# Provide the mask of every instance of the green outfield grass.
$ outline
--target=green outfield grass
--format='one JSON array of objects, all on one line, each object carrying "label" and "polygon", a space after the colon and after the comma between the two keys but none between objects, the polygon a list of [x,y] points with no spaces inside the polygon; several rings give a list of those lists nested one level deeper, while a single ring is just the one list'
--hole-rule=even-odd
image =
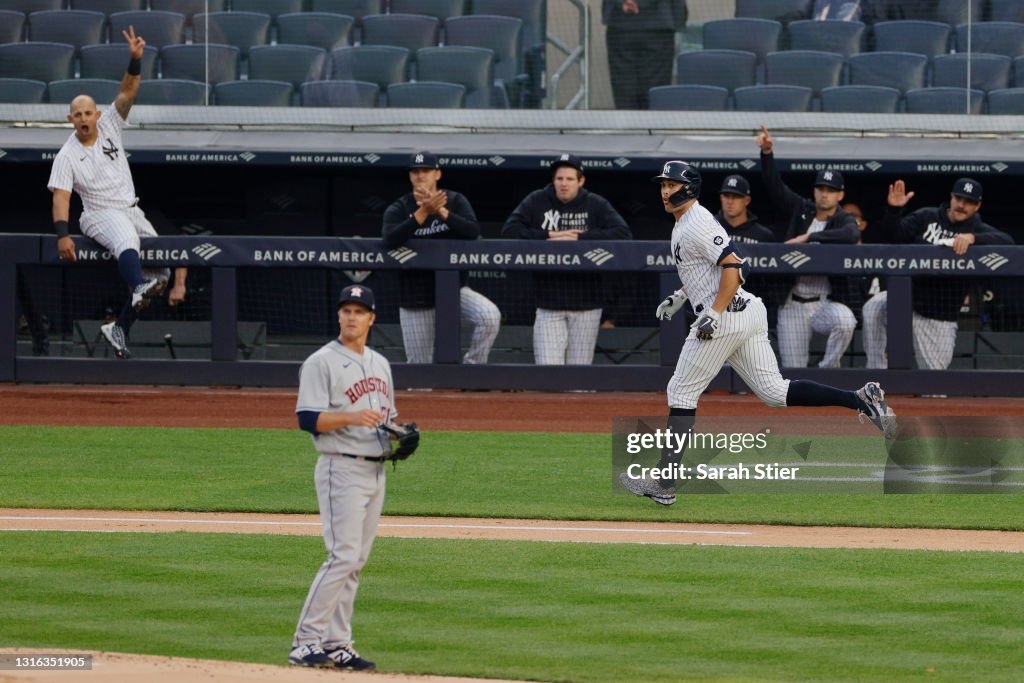
[{"label": "green outfield grass", "polygon": [[[615,545],[529,542],[421,540],[380,538],[363,575],[356,612],[357,647],[385,671],[565,681],[890,681],[894,680],[1017,681],[1024,666],[1024,604],[1020,599],[1020,559],[1012,554]],[[44,532],[0,533],[0,645],[39,648],[94,649],[283,664],[296,617],[324,550],[319,538],[202,534],[103,534]]]},{"label": "green outfield grass", "polygon": [[[610,435],[505,433],[437,432],[425,434],[420,450],[393,473],[390,468],[386,514],[614,520],[637,520],[969,528],[1024,530],[1024,495],[894,495],[784,494],[702,495],[684,496],[670,509],[612,490],[611,443]],[[0,506],[31,507],[289,512],[315,512],[316,506],[312,475],[315,453],[308,436],[297,430],[55,427],[0,427],[0,459],[5,474],[0,479]],[[847,460],[852,454],[839,450],[834,457]],[[864,441],[872,449],[882,442],[877,438]],[[830,442],[816,437],[824,448]]]}]

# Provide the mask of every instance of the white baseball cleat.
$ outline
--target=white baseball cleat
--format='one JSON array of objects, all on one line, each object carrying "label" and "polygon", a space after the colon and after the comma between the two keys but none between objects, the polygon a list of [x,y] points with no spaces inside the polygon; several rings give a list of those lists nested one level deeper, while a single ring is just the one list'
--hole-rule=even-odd
[{"label": "white baseball cleat", "polygon": [[898,424],[894,411],[890,408],[885,400],[885,394],[878,382],[868,382],[865,386],[855,392],[858,397],[866,404],[870,412],[859,411],[858,419],[862,421],[862,417],[867,417],[884,435],[886,439],[895,439],[898,433]]},{"label": "white baseball cleat", "polygon": [[123,328],[119,326],[116,322],[111,322],[101,326],[100,330],[103,336],[113,349],[118,358],[126,359],[131,357],[131,353],[127,347],[126,336]]},{"label": "white baseball cleat", "polygon": [[640,478],[633,478],[628,476],[628,473],[622,472],[619,478],[621,484],[628,490],[636,495],[648,497],[660,505],[669,506],[676,502],[675,486],[673,482],[670,488],[663,488],[659,480],[644,477]]},{"label": "white baseball cleat", "polygon": [[[159,293],[157,291],[160,286],[160,279],[155,277],[146,280],[134,288],[132,294],[132,306],[135,311],[142,311],[148,304],[150,299]],[[164,285],[167,285],[165,280]]]}]

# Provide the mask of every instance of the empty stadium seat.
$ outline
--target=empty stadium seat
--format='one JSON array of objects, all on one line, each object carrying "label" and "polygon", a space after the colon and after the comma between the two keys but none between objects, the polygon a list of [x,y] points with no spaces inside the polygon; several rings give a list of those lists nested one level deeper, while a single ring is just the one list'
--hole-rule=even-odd
[{"label": "empty stadium seat", "polygon": [[453,17],[445,24],[446,45],[463,46],[485,48],[493,51],[495,79],[504,85],[511,103],[518,107],[523,107],[526,103],[526,89],[531,83],[529,75],[525,71],[525,60],[521,50],[521,36],[523,21],[515,17],[491,15],[468,15],[460,17]]},{"label": "empty stadium seat", "polygon": [[958,51],[963,54],[969,50],[974,53],[983,53],[1004,55],[1013,58],[1024,55],[1024,24],[1013,22],[993,21],[971,24],[969,34],[967,25],[959,25],[956,30]]},{"label": "empty stadium seat", "polygon": [[741,111],[803,112],[809,110],[813,93],[810,88],[798,86],[780,85],[756,85],[736,89],[733,93],[734,97],[736,110]]},{"label": "empty stadium seat", "polygon": [[925,86],[925,74],[929,59],[922,54],[898,52],[873,52],[854,55],[849,58],[849,85],[870,85],[896,88],[902,92],[912,89],[921,88]]},{"label": "empty stadium seat", "polygon": [[459,84],[420,81],[422,82],[398,83],[389,85],[387,89],[388,106],[404,108],[461,108],[465,97],[465,87]]},{"label": "empty stadium seat", "polygon": [[371,108],[377,105],[379,89],[377,84],[363,81],[330,80],[303,83],[300,88],[300,97],[302,106],[321,107],[358,107]]},{"label": "empty stadium seat", "polygon": [[984,3],[974,0],[970,3],[966,0],[938,0],[936,10],[936,20],[946,23],[952,26],[956,26],[970,22],[977,23],[983,21]]},{"label": "empty stadium seat", "polygon": [[785,23],[810,18],[813,0],[736,0],[735,11],[735,16],[739,18],[756,18],[773,20]]},{"label": "empty stadium seat", "polygon": [[[469,108],[508,108],[508,101],[503,87],[496,88],[494,82],[494,54],[490,49],[462,46],[439,47],[423,48],[417,52],[417,80],[456,83],[463,85],[466,89],[464,107]],[[496,90],[502,94],[496,96]]]},{"label": "empty stadium seat", "polygon": [[648,92],[649,109],[667,111],[720,111],[728,108],[729,91],[725,88],[715,86],[697,85],[671,85],[651,88]]},{"label": "empty stadium seat", "polygon": [[[978,53],[967,54],[960,53],[936,56],[932,61],[933,78],[932,85],[937,87],[970,88],[985,91],[1007,88],[1011,82],[1012,60],[1008,56]],[[968,85],[968,64],[970,64],[970,81]]]},{"label": "empty stadium seat", "polygon": [[951,36],[951,27],[946,23],[930,21],[906,20],[878,22],[873,27],[875,50],[883,52],[904,52],[921,54],[931,57],[949,52]]},{"label": "empty stadium seat", "polygon": [[155,11],[173,11],[185,15],[187,25],[192,26],[195,15],[207,12],[211,13],[227,10],[227,0],[150,0],[150,8]]},{"label": "empty stadium seat", "polygon": [[249,77],[254,79],[288,81],[296,88],[304,82],[323,79],[327,59],[327,52],[321,48],[302,45],[273,45],[253,47],[249,56]]},{"label": "empty stadium seat", "polygon": [[827,112],[884,113],[897,113],[901,95],[900,91],[894,88],[878,86],[854,85],[829,87],[821,91],[821,110]]},{"label": "empty stadium seat", "polygon": [[279,15],[284,14],[299,12],[303,11],[303,0],[231,0],[231,10],[268,14],[274,22]]},{"label": "empty stadium seat", "polygon": [[523,22],[520,33],[520,50],[527,79],[521,105],[525,107],[539,107],[546,94],[545,82],[546,70],[547,0],[472,0],[472,14],[502,16],[517,18]]},{"label": "empty stadium seat", "polygon": [[146,44],[159,48],[169,45],[180,44],[184,42],[184,34],[185,16],[177,12],[149,11],[116,12],[110,15],[110,43],[124,43],[123,31],[127,31],[129,26],[133,26],[137,35],[145,39]]},{"label": "empty stadium seat", "polygon": [[989,20],[995,21],[1024,22],[1024,3],[1020,0],[989,0]]},{"label": "empty stadium seat", "polygon": [[404,47],[414,54],[418,49],[437,45],[439,40],[440,22],[436,18],[423,15],[407,14],[389,14],[385,15],[370,15],[363,18],[362,44],[388,45]]},{"label": "empty stadium seat", "polygon": [[385,11],[384,0],[312,0],[311,8],[313,12],[331,13],[351,16],[355,19],[352,43],[360,43],[362,36],[362,21],[365,16],[383,14]]},{"label": "empty stadium seat", "polygon": [[767,54],[765,65],[765,85],[793,85],[811,88],[815,98],[819,97],[823,89],[839,85],[842,71],[845,61],[842,55],[834,52],[827,52],[803,50],[793,50]]},{"label": "empty stadium seat", "polygon": [[67,4],[66,0],[3,0],[2,7],[6,10],[19,12],[25,15],[38,11],[65,9]]},{"label": "empty stadium seat", "polygon": [[[85,45],[80,51],[80,74],[82,78],[103,79],[121,81],[128,65],[128,49],[124,43]],[[147,45],[144,49],[143,56],[141,60],[141,76],[143,80],[156,78],[156,64],[159,51],[156,47]]]},{"label": "empty stadium seat", "polygon": [[963,114],[968,113],[967,100],[967,93],[970,92],[970,101],[969,114],[981,114],[985,97],[985,92],[973,89],[968,91],[963,88],[943,87],[932,87],[910,90],[904,94],[907,113],[922,114]]},{"label": "empty stadium seat", "polygon": [[757,55],[759,63],[763,63],[765,56],[770,52],[779,51],[779,39],[783,26],[779,21],[761,19],[735,18],[707,21],[703,27],[703,49],[723,49],[749,51]]},{"label": "empty stadium seat", "polygon": [[0,44],[17,42],[21,42],[23,38],[25,19],[24,13],[4,9],[0,9]]},{"label": "empty stadium seat", "polygon": [[251,48],[268,44],[270,40],[270,30],[271,18],[269,14],[243,11],[201,13],[194,16],[193,43],[209,42],[239,47],[241,59],[247,59]]},{"label": "empty stadium seat", "polygon": [[114,13],[129,11],[135,11],[144,10],[146,6],[146,0],[71,0],[69,9],[102,12],[109,16]]},{"label": "empty stadium seat", "polygon": [[141,82],[135,102],[137,104],[164,105],[206,105],[210,87],[206,83],[191,80],[164,78]]},{"label": "empty stadium seat", "polygon": [[70,103],[72,99],[82,94],[90,95],[99,105],[109,104],[114,101],[120,90],[120,81],[105,79],[78,78],[56,81],[48,83],[48,100],[53,103]]},{"label": "empty stadium seat", "polygon": [[362,45],[335,49],[331,54],[330,77],[335,80],[371,82],[377,85],[382,96],[389,84],[408,81],[410,55],[407,49],[393,46],[375,45]]},{"label": "empty stadium seat", "polygon": [[1024,57],[1018,57],[1013,60],[1014,82],[1015,87],[1024,87]]},{"label": "empty stadium seat", "polygon": [[239,80],[240,49],[234,46],[215,44],[189,44],[187,45],[169,45],[160,50],[162,78],[180,79],[204,82],[214,84],[225,81]]},{"label": "empty stadium seat", "polygon": [[443,22],[451,17],[463,15],[463,0],[390,0],[390,13],[420,14],[435,17]]},{"label": "empty stadium seat", "polygon": [[321,48],[329,52],[336,48],[350,45],[354,20],[351,16],[317,12],[302,12],[289,14],[279,15],[277,44],[291,44],[308,45]]},{"label": "empty stadium seat", "polygon": [[214,104],[225,106],[290,106],[294,88],[291,82],[267,80],[240,80],[222,82],[214,85]]},{"label": "empty stadium seat", "polygon": [[682,53],[676,57],[677,84],[690,85],[708,85],[722,87],[732,91],[740,87],[750,86],[756,84],[756,72],[757,56],[752,52],[733,50],[701,50],[703,51]]},{"label": "empty stadium seat", "polygon": [[[73,64],[75,52],[74,46],[64,43],[35,42],[0,44],[0,78],[27,79],[48,82],[74,77]],[[122,54],[122,65],[127,66],[127,54]]]},{"label": "empty stadium seat", "polygon": [[31,79],[0,77],[0,102],[6,103],[27,104],[42,103],[45,97],[47,86],[46,82]]},{"label": "empty stadium seat", "polygon": [[790,23],[787,29],[790,39],[790,50],[808,50],[837,53],[847,56],[860,52],[866,28],[864,24],[858,21],[850,21],[828,20],[824,21],[803,20]]},{"label": "empty stadium seat", "polygon": [[988,114],[996,115],[1019,115],[1024,114],[1024,88],[1008,88],[1006,89],[994,90],[987,93]]},{"label": "empty stadium seat", "polygon": [[101,12],[70,10],[50,10],[32,13],[28,20],[28,40],[72,44],[77,50],[85,45],[101,43],[106,41],[105,33],[107,17]]}]

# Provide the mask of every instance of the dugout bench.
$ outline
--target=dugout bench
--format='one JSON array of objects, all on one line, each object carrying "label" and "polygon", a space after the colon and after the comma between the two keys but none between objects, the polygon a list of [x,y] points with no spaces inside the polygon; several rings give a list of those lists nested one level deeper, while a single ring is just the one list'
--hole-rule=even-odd
[{"label": "dugout bench", "polygon": [[[210,359],[212,345],[212,330],[210,321],[138,321],[131,326],[128,345],[134,358],[165,359]],[[85,357],[113,357],[113,351],[102,335],[100,328],[107,321],[97,320],[75,320],[73,324],[73,355],[78,355],[78,351],[84,351]],[[237,326],[237,347],[240,360],[262,360],[266,358],[266,323],[238,321]]]}]

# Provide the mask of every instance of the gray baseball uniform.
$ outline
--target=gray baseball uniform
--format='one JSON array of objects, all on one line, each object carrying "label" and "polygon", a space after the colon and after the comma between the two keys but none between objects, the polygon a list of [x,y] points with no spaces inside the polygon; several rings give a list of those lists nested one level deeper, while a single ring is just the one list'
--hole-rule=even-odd
[{"label": "gray baseball uniform", "polygon": [[[325,545],[328,553],[311,586],[296,629],[293,646],[320,644],[325,649],[352,645],[352,613],[361,570],[368,558],[376,533],[385,493],[383,457],[390,453],[390,442],[383,430],[360,426],[349,427],[315,435],[312,442],[320,454],[315,469],[315,482]],[[361,356],[335,339],[311,355],[302,365],[296,412],[312,411],[318,413],[372,409],[384,413],[384,423],[396,418],[391,367],[383,356],[367,347]]]}]

